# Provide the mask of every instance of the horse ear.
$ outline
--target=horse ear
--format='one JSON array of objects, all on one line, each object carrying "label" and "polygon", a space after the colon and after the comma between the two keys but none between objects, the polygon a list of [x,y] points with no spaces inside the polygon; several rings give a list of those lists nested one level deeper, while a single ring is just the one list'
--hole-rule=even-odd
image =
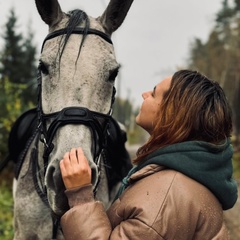
[{"label": "horse ear", "polygon": [[39,13],[43,21],[50,26],[52,26],[58,23],[62,19],[63,15],[63,13],[60,6],[58,2],[58,0],[35,0],[36,6]]},{"label": "horse ear", "polygon": [[100,22],[101,22],[104,28],[107,32],[107,33],[111,34],[119,28],[123,22],[130,8],[133,1],[134,0],[111,0],[108,5],[106,9],[100,18]]}]

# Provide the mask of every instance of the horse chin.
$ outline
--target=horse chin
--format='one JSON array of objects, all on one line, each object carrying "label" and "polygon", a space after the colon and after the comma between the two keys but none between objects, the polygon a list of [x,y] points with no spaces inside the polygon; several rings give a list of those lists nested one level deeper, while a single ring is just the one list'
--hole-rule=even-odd
[{"label": "horse chin", "polygon": [[51,192],[51,190],[47,193],[48,195],[48,199],[50,207],[55,215],[59,216],[60,218],[69,208],[68,202],[67,198],[64,193],[65,192],[56,194],[55,192]]},{"label": "horse chin", "polygon": [[[60,168],[54,165],[56,164],[53,163],[48,166],[45,178],[45,182],[47,191],[47,196],[49,205],[55,215],[60,216],[62,216],[69,208],[68,200],[65,194],[65,189],[66,191],[61,175]],[[92,182],[94,189],[98,183],[98,170],[96,165],[91,162],[90,163],[92,170]]]},{"label": "horse chin", "polygon": [[50,207],[54,213],[58,216],[62,216],[69,208],[68,201],[66,196],[64,192],[65,192],[65,187],[61,176],[60,169],[53,166],[49,166],[51,167],[48,167],[47,172],[45,178],[46,187],[47,191],[47,196]]}]

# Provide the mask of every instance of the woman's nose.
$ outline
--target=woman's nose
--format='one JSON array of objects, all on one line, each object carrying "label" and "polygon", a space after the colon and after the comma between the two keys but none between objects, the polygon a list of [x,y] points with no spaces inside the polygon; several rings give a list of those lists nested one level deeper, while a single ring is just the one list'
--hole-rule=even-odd
[{"label": "woman's nose", "polygon": [[150,92],[146,92],[142,93],[142,98],[145,99],[149,96]]}]

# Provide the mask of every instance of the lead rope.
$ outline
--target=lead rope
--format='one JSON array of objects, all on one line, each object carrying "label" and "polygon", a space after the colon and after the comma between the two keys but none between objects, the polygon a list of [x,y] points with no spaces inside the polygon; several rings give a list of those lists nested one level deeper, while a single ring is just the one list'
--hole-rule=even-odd
[{"label": "lead rope", "polygon": [[52,220],[53,224],[52,231],[52,240],[57,240],[57,237],[58,229],[60,225],[60,218],[52,215]]},{"label": "lead rope", "polygon": [[[41,102],[41,98],[42,82],[40,67],[40,64],[39,64],[37,77],[38,85],[38,104],[37,108],[39,125],[38,127],[39,133],[39,140],[43,142],[46,148],[47,147],[49,146],[46,146],[46,141],[44,133],[45,134],[46,134],[45,129],[43,125],[44,124],[43,117]],[[52,240],[57,240],[57,237],[58,229],[60,225],[60,218],[55,216],[52,212],[51,216],[52,220]],[[47,206],[51,209],[48,203],[48,199],[44,197],[45,201],[42,199]],[[44,176],[45,174],[45,162],[44,164]],[[40,136],[44,136],[42,140]]]}]

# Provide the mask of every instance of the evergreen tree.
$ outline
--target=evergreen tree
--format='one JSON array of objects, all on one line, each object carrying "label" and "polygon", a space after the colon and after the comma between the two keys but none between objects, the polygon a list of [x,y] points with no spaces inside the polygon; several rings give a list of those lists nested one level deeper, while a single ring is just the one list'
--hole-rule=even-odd
[{"label": "evergreen tree", "polygon": [[24,39],[23,35],[17,32],[18,27],[17,24],[17,19],[13,8],[12,10],[11,8],[9,17],[3,31],[2,37],[4,41],[3,49],[0,49],[0,140],[2,143],[0,146],[0,159],[5,156],[6,156],[8,137],[9,132],[13,123],[20,114],[27,109],[36,105],[37,96],[36,95],[36,84],[32,84],[36,82],[36,63],[35,59],[36,49],[34,45],[32,44],[33,34],[30,28],[28,28],[28,35],[26,39]]},{"label": "evergreen tree", "polygon": [[22,74],[22,65],[23,67],[22,61],[24,54],[22,44],[23,37],[20,33],[18,34],[16,30],[17,28],[17,19],[13,8],[10,11],[10,15],[7,22],[5,27],[5,31],[2,37],[3,37],[5,45],[4,46],[3,51],[1,51],[0,59],[1,65],[0,69],[1,75],[1,79],[3,79],[7,78],[12,82],[18,83],[22,83],[24,82],[24,78]]},{"label": "evergreen tree", "polygon": [[235,6],[235,11],[238,12],[240,11],[240,0],[234,0]]},{"label": "evergreen tree", "polygon": [[194,69],[200,70],[206,74],[206,75],[208,74],[207,69],[207,59],[206,48],[206,44],[202,42],[202,40],[198,38],[195,38],[192,42],[190,48],[190,52],[189,63],[188,61],[189,68]]},{"label": "evergreen tree", "polygon": [[116,96],[115,102],[113,106],[113,117],[117,120],[123,124],[128,128],[129,128],[130,123],[131,119],[132,109],[133,108],[132,105],[128,99],[121,99],[117,97]]},{"label": "evergreen tree", "polygon": [[4,44],[3,50],[0,53],[0,79],[2,84],[4,84],[4,79],[8,78],[10,82],[18,84],[27,84],[28,87],[24,90],[21,96],[24,105],[29,105],[30,102],[35,102],[36,96],[36,86],[37,85],[33,86],[33,81],[36,77],[36,60],[35,62],[36,47],[32,44],[33,34],[29,27],[28,36],[25,40],[22,34],[17,32],[18,27],[17,24],[17,20],[14,9],[11,9],[9,17],[7,22],[5,26],[5,30],[3,34]]},{"label": "evergreen tree", "polygon": [[202,43],[201,40],[195,41],[192,46],[189,67],[196,68],[204,73],[211,78],[218,81],[224,89],[233,111],[233,119],[235,135],[240,138],[240,114],[239,110],[240,82],[240,20],[239,16],[240,6],[240,0],[235,0],[235,5],[231,6],[230,5],[228,0],[224,0],[222,4],[222,9],[216,14],[216,24],[209,37],[206,43]]},{"label": "evergreen tree", "polygon": [[28,28],[27,37],[24,41],[23,44],[24,58],[23,62],[25,66],[22,71],[24,71],[22,73],[24,77],[24,83],[26,83],[28,87],[24,90],[23,95],[24,102],[28,103],[29,102],[33,102],[35,106],[36,105],[37,97],[37,82],[36,78],[37,76],[37,72],[36,53],[36,47],[32,44],[34,34],[33,33],[31,27],[29,26]]}]

